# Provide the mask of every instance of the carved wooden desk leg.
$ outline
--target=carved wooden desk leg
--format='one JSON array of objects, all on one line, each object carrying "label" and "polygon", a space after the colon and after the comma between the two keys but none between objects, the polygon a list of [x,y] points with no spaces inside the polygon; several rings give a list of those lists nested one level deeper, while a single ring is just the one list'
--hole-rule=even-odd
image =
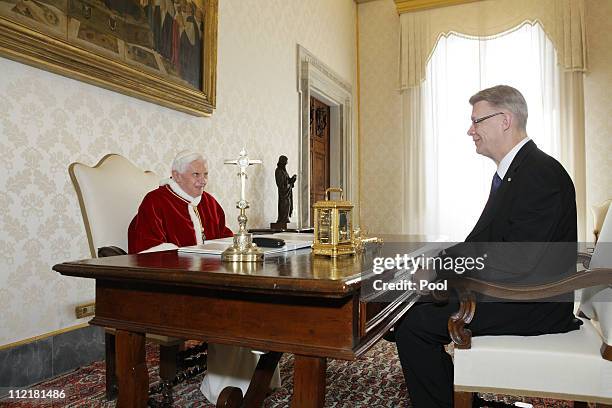
[{"label": "carved wooden desk leg", "polygon": [[168,346],[164,345],[159,345],[160,353],[160,377],[163,383],[162,395],[164,404],[171,407],[173,403],[173,382],[177,373],[177,357],[179,350],[180,344]]},{"label": "carved wooden desk leg", "polygon": [[231,386],[227,386],[220,393],[216,404],[216,408],[241,408],[243,405],[243,397],[241,388]]},{"label": "carved wooden desk leg", "polygon": [[145,408],[147,404],[148,392],[148,373],[145,360],[145,338],[144,334],[125,331],[121,330],[116,330],[116,369],[119,388],[117,403],[116,407],[121,408]]},{"label": "carved wooden desk leg", "polygon": [[260,357],[257,365],[244,398],[242,396],[242,392],[239,388],[229,386],[224,388],[220,394],[215,408],[258,408],[262,406],[265,399],[270,388],[270,383],[275,370],[282,355],[280,352],[268,352]]},{"label": "carved wooden desk leg", "polygon": [[282,354],[279,352],[268,352],[268,353],[261,355],[244,398],[243,406],[246,408],[252,408],[261,407],[265,398],[270,390],[270,384],[275,371]]},{"label": "carved wooden desk leg", "polygon": [[295,408],[323,408],[325,399],[325,386],[326,358],[295,355],[294,372],[294,387],[291,407]]},{"label": "carved wooden desk leg", "polygon": [[105,356],[106,366],[105,370],[106,388],[106,397],[109,402],[117,398],[117,389],[116,364],[115,341],[115,335],[111,333],[105,332]]},{"label": "carved wooden desk leg", "polygon": [[455,391],[454,394],[454,408],[472,408],[473,400],[473,393],[469,392],[465,392]]}]

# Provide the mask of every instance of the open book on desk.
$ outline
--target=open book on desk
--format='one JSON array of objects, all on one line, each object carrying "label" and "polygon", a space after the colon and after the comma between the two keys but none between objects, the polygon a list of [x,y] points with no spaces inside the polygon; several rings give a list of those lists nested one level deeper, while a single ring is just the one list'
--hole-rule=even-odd
[{"label": "open book on desk", "polygon": [[[264,254],[265,255],[289,251],[304,248],[311,248],[313,241],[313,234],[295,233],[280,233],[276,234],[257,235],[257,237],[267,237],[281,239],[285,241],[285,246],[276,248],[260,247]],[[233,244],[233,237],[210,240],[206,240],[203,244],[185,247],[181,247],[177,250],[180,252],[219,255],[231,245]]]}]

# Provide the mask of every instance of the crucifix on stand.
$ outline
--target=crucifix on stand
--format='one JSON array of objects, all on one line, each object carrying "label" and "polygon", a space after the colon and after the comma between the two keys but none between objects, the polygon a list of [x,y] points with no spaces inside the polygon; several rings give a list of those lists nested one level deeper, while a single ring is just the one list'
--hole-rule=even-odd
[{"label": "crucifix on stand", "polygon": [[222,254],[222,261],[239,262],[252,262],[263,261],[263,252],[252,241],[252,234],[247,232],[247,222],[246,209],[250,207],[246,197],[246,181],[247,177],[246,170],[250,165],[258,164],[262,164],[262,160],[253,160],[249,159],[244,148],[240,153],[238,160],[225,160],[223,164],[230,164],[238,166],[239,170],[238,174],[241,184],[240,198],[236,205],[240,212],[238,217],[239,227],[238,233],[234,234],[233,245],[227,248]]}]

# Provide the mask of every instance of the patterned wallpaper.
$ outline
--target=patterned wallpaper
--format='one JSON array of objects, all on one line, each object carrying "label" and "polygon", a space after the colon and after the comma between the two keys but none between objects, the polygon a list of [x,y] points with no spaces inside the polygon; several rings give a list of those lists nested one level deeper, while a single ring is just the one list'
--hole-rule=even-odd
[{"label": "patterned wallpaper", "polygon": [[361,115],[360,121],[361,129],[361,215],[362,227],[373,233],[401,233],[401,212],[403,207],[402,198],[405,184],[403,180],[402,169],[403,158],[401,134],[401,100],[398,88],[398,59],[399,19],[393,0],[381,0],[359,4],[359,40]]},{"label": "patterned wallpaper", "polygon": [[612,101],[610,96],[612,92],[612,41],[610,25],[612,18],[612,1],[587,0],[586,7],[587,40],[588,46],[588,71],[584,79],[586,135],[587,187],[587,206],[588,210],[587,239],[592,239],[592,217],[590,211],[590,207],[612,197]]},{"label": "patterned wallpaper", "polygon": [[93,300],[95,289],[91,280],[63,277],[50,269],[52,265],[62,261],[86,258],[89,254],[77,200],[67,172],[68,165],[75,160],[92,165],[109,152],[121,153],[141,167],[166,175],[174,154],[181,149],[192,147],[203,152],[210,161],[209,192],[215,195],[226,211],[230,227],[236,228],[234,205],[239,190],[234,168],[222,165],[222,159],[235,158],[242,147],[247,147],[250,157],[263,159],[264,165],[251,168],[247,194],[252,206],[249,215],[252,226],[264,226],[276,220],[276,190],[274,172],[278,156],[285,153],[289,158],[288,171],[295,172],[298,167],[298,100],[296,81],[296,44],[301,44],[353,86],[355,82],[355,5],[353,0],[220,0],[217,108],[211,118],[198,118],[11,61],[0,58],[0,145],[3,159],[0,163],[0,296],[0,345],[9,343],[81,323],[74,318],[74,305]]}]

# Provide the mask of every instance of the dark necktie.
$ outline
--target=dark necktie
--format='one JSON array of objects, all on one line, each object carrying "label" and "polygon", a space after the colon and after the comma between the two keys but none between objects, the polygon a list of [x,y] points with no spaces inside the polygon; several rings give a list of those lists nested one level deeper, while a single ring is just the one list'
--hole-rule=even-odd
[{"label": "dark necktie", "polygon": [[492,180],[490,195],[491,196],[496,192],[502,183],[502,179],[499,176],[497,172],[495,172],[495,173]]}]

